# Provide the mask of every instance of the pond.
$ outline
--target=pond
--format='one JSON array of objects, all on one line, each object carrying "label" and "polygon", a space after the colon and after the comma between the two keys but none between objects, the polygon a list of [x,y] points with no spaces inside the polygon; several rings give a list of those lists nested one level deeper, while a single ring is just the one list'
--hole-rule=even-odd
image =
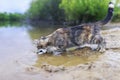
[{"label": "pond", "polygon": [[42,64],[49,64],[55,66],[61,66],[59,65],[68,66],[75,66],[79,64],[82,64],[98,60],[100,55],[102,54],[96,54],[88,56],[85,57],[85,56],[82,57],[69,54],[64,54],[60,56],[54,56],[50,54],[40,55],[35,54],[36,47],[34,46],[33,41],[34,39],[38,39],[40,36],[44,36],[49,34],[51,33],[59,27],[63,27],[61,26],[40,26],[42,25],[34,26],[24,24],[18,25],[8,25],[10,24],[3,26],[0,27],[0,63],[0,80],[34,80],[52,80],[50,79],[46,79],[45,77],[46,73],[45,75],[37,73],[31,72],[30,74],[28,67],[34,66],[35,67],[41,67]]}]

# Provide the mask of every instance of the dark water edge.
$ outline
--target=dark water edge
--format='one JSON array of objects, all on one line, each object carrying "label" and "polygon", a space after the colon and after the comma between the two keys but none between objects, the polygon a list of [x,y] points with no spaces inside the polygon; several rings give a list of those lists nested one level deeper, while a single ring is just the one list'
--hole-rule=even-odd
[{"label": "dark water edge", "polygon": [[27,23],[15,21],[0,21],[0,27],[5,27],[12,26],[10,27],[14,26],[19,27],[23,25],[29,25]]}]

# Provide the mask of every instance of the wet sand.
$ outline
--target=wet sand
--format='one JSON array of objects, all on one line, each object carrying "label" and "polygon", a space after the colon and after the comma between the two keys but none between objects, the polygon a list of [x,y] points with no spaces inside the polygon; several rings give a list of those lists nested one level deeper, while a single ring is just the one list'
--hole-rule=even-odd
[{"label": "wet sand", "polygon": [[115,52],[111,50],[106,51],[104,54],[102,54],[100,55],[98,60],[82,64],[81,64],[74,66],[69,67],[59,66],[58,67],[46,64],[47,65],[43,65],[41,68],[43,69],[38,69],[38,71],[46,72],[43,74],[48,76],[46,76],[46,80],[120,80],[120,73],[119,75],[120,71],[120,52]]}]

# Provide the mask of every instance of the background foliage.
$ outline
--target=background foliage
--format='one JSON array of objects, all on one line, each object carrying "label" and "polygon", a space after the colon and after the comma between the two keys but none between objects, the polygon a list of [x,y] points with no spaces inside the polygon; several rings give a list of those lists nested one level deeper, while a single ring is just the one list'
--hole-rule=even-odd
[{"label": "background foliage", "polygon": [[[36,22],[43,21],[57,23],[68,23],[77,24],[87,22],[91,22],[103,19],[106,15],[107,14],[108,4],[111,1],[109,0],[32,0],[31,5],[30,3],[30,8],[24,13],[26,14],[13,13],[9,13],[3,12],[5,13],[0,13],[0,21],[25,21]],[[115,2],[115,8],[113,21],[115,21],[120,22],[120,0],[114,0]]]},{"label": "background foliage", "polygon": [[[107,12],[108,6],[108,2],[109,4],[110,0],[33,0],[31,4],[31,6],[28,11],[29,15],[29,18],[34,21],[39,20],[50,20],[58,22],[65,21],[78,23],[85,22],[94,21],[99,20],[104,18]],[[119,14],[120,16],[120,10],[119,10],[120,8],[116,6],[115,13],[116,18]],[[116,3],[119,3],[119,0],[117,0]]]},{"label": "background foliage", "polygon": [[24,19],[24,16],[22,14],[16,13],[9,13],[3,12],[5,13],[0,13],[0,21],[4,22],[5,21],[20,21]]},{"label": "background foliage", "polygon": [[61,3],[61,0],[33,0],[31,4],[31,6],[29,10],[28,11],[29,17],[30,19],[35,21],[38,20],[49,20],[56,21],[60,21],[64,19],[64,14],[62,13],[64,13],[62,9],[59,8],[59,4]]},{"label": "background foliage", "polygon": [[64,9],[66,15],[66,19],[69,20],[78,20],[80,22],[93,21],[98,20],[104,17],[106,14],[108,6],[108,4],[110,0],[62,0],[61,5],[60,3],[60,7]]}]

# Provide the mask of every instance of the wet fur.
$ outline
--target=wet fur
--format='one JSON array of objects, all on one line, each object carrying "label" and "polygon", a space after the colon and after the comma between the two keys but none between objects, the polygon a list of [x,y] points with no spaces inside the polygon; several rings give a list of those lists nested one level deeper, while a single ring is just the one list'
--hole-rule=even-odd
[{"label": "wet fur", "polygon": [[[105,42],[100,33],[100,29],[99,25],[95,24],[82,24],[84,25],[73,26],[75,27],[64,28],[60,28],[55,31],[51,34],[45,37],[44,36],[44,42],[42,42],[42,45],[38,43],[37,46],[38,49],[43,48],[48,46],[52,46],[56,47],[60,50],[65,51],[65,49],[71,47],[76,46],[80,46],[86,44],[97,44],[98,46],[96,50],[100,50],[99,51],[104,49],[105,47]],[[46,39],[48,40],[45,41],[45,39]]]}]

